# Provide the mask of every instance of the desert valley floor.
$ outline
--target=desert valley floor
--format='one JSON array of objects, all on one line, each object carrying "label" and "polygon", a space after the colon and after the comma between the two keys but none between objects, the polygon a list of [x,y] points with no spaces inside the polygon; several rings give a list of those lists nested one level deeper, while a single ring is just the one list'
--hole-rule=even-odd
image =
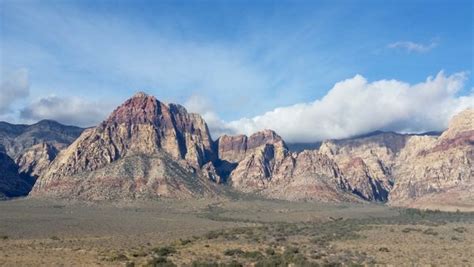
[{"label": "desert valley floor", "polygon": [[274,266],[292,264],[296,266],[383,265],[421,265],[468,266],[474,264],[474,213],[427,211],[395,208],[374,204],[336,204],[278,201],[255,198],[237,198],[218,200],[165,200],[141,202],[103,203],[70,202],[32,199],[19,199],[0,202],[0,266],[7,266],[180,266]]}]

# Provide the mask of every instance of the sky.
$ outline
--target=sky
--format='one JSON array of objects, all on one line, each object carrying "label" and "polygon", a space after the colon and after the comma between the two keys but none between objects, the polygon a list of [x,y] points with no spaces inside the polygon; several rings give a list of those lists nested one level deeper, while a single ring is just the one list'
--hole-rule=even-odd
[{"label": "sky", "polygon": [[378,130],[405,132],[420,132],[446,129],[450,118],[459,111],[474,106],[473,63],[473,1],[468,0],[334,1],[189,1],[138,1],[0,0],[0,120],[16,123],[33,123],[42,119],[53,119],[65,124],[87,127],[98,124],[118,105],[138,91],[147,92],[162,101],[183,104],[189,111],[200,113],[206,119],[214,139],[222,134],[249,134],[267,128],[274,130],[289,142],[311,142],[331,138],[343,138]]}]

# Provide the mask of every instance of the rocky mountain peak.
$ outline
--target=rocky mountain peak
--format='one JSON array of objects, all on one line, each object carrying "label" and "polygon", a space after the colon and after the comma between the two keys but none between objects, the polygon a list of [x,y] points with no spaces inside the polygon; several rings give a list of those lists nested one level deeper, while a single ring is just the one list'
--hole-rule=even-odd
[{"label": "rocky mountain peak", "polygon": [[148,94],[142,91],[139,91],[133,95],[132,98],[143,98],[150,97]]},{"label": "rocky mountain peak", "polygon": [[121,105],[113,111],[106,121],[104,121],[105,124],[110,123],[137,123],[135,124],[144,123],[152,123],[156,122],[157,118],[161,113],[161,108],[165,105],[158,101],[155,97],[147,95],[143,93],[137,93],[131,98],[127,100]]},{"label": "rocky mountain peak", "polygon": [[[45,173],[41,175],[33,191],[37,195],[73,192],[78,189],[70,187],[69,177],[76,177],[81,184],[88,186],[95,184],[102,190],[107,190],[107,184],[111,178],[115,182],[113,190],[118,190],[120,195],[125,194],[134,195],[133,188],[122,188],[125,182],[129,182],[134,186],[140,186],[150,194],[170,194],[178,189],[165,188],[172,185],[167,181],[160,180],[159,190],[141,184],[143,178],[152,179],[168,177],[179,184],[185,181],[180,178],[193,179],[201,169],[201,167],[213,159],[212,142],[208,128],[204,120],[197,114],[189,114],[184,107],[174,104],[166,104],[149,95],[138,93],[126,101],[112,112],[108,118],[96,127],[87,130],[70,146],[59,154]],[[88,173],[102,173],[103,179],[96,180],[91,176],[87,178],[79,178]],[[160,165],[153,167],[159,176],[153,176],[148,170],[150,162]],[[95,191],[94,198],[101,198],[100,193]],[[170,175],[179,170],[182,174]],[[153,187],[157,186],[158,180],[154,182]],[[109,168],[113,168],[108,171],[103,171]]]},{"label": "rocky mountain peak", "polygon": [[243,160],[246,156],[255,152],[255,151],[265,147],[267,145],[276,146],[282,150],[288,150],[282,138],[276,133],[272,130],[265,130],[254,133],[250,136],[241,135],[231,136],[226,135],[222,136],[216,141],[217,145],[218,155],[220,159],[230,162],[234,163]]},{"label": "rocky mountain peak", "polygon": [[248,138],[248,149],[253,149],[253,148],[261,146],[265,144],[269,144],[282,143],[283,146],[286,147],[282,138],[275,132],[272,130],[266,129],[253,134]]},{"label": "rocky mountain peak", "polygon": [[474,127],[474,108],[469,108],[454,116],[450,121],[448,129],[445,131],[443,133],[440,137],[440,139],[451,139],[456,138],[456,136],[464,132],[466,132],[473,131]]}]

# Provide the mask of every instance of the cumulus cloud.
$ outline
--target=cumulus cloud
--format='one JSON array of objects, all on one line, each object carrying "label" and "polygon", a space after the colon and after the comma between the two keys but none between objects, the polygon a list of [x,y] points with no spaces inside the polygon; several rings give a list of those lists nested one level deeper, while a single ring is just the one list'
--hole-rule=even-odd
[{"label": "cumulus cloud", "polygon": [[437,46],[439,44],[435,41],[430,42],[432,43],[427,44],[423,44],[410,41],[398,41],[388,45],[388,48],[395,49],[400,49],[405,50],[408,52],[415,52],[420,53],[427,52],[431,50]]},{"label": "cumulus cloud", "polygon": [[205,120],[213,137],[216,138],[224,134],[234,134],[236,133],[235,129],[234,129],[229,126],[214,112],[211,104],[208,99],[202,96],[197,95],[193,95],[186,101],[184,105],[189,112],[197,113],[201,115]]},{"label": "cumulus cloud", "polygon": [[28,73],[27,69],[19,69],[9,73],[2,73],[2,79],[0,85],[0,116],[10,112],[11,106],[15,101],[28,97],[30,92],[30,85]]},{"label": "cumulus cloud", "polygon": [[105,102],[90,102],[78,97],[61,97],[53,95],[46,97],[34,101],[20,111],[20,118],[28,122],[33,122],[44,119],[51,119],[66,124],[87,127],[95,125],[104,119],[113,109],[113,105]]},{"label": "cumulus cloud", "polygon": [[273,129],[290,142],[307,142],[318,141],[330,138],[343,138],[378,130],[388,130],[402,132],[420,132],[444,129],[453,115],[466,108],[474,106],[474,92],[466,96],[457,97],[457,93],[464,85],[467,73],[458,73],[447,76],[444,72],[440,72],[434,77],[429,77],[423,82],[411,85],[405,82],[394,80],[382,80],[370,82],[361,75],[336,83],[332,89],[321,99],[308,103],[303,103],[277,108],[262,115],[251,118],[244,118],[227,123],[226,127],[240,133],[249,134],[264,129]]}]

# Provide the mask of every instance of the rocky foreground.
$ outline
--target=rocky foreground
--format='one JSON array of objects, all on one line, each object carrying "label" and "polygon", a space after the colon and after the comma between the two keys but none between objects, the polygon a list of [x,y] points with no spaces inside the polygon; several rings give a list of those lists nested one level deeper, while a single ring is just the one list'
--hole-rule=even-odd
[{"label": "rocky foreground", "polygon": [[[34,139],[31,145],[18,148],[13,134],[7,135],[0,130],[1,143],[8,144],[11,151],[10,157],[15,159],[19,173],[38,179],[29,195],[37,197],[70,198],[88,200],[217,197],[224,196],[229,188],[239,192],[256,194],[269,198],[292,200],[343,201],[368,201],[387,202],[393,205],[425,207],[429,204],[467,209],[474,207],[473,183],[474,169],[474,109],[468,109],[455,116],[446,131],[440,135],[414,135],[380,132],[352,139],[324,141],[319,148],[293,152],[278,134],[270,130],[265,130],[249,136],[222,136],[214,141],[203,118],[197,114],[189,113],[180,105],[164,103],[149,95],[138,93],[115,110],[107,119],[97,126],[87,129],[62,130],[58,141]],[[15,177],[2,175],[0,181],[12,181]],[[75,133],[81,133],[78,139],[74,138]]]}]

